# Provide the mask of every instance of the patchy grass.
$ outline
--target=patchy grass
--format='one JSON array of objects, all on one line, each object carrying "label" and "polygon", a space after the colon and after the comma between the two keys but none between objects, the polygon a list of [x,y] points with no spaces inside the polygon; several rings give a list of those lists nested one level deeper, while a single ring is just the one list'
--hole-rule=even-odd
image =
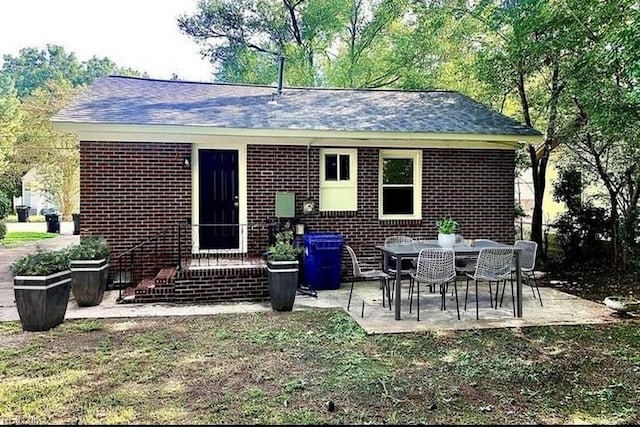
[{"label": "patchy grass", "polygon": [[[43,215],[29,215],[28,219],[27,217],[28,222],[45,222],[45,216]],[[5,219],[6,222],[16,223],[18,222],[18,218],[16,214],[9,214]]]},{"label": "patchy grass", "polygon": [[342,310],[316,310],[285,313],[274,312],[207,316],[89,320],[68,320],[49,332],[23,332],[18,322],[0,323],[0,421],[7,423],[54,424],[479,424],[637,424],[640,420],[640,328],[636,320],[607,325],[549,327],[369,336]]},{"label": "patchy grass", "polygon": [[55,233],[37,232],[22,232],[7,232],[7,233],[3,241],[4,246],[17,245],[28,242],[36,241],[59,236],[60,235]]}]

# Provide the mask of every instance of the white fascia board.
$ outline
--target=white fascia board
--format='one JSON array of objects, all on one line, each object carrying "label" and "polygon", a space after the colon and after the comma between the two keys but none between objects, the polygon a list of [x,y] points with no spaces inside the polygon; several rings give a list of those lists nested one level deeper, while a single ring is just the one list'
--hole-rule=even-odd
[{"label": "white fascia board", "polygon": [[99,141],[195,143],[212,140],[212,138],[232,138],[255,144],[263,144],[308,145],[311,139],[324,146],[389,146],[390,141],[395,145],[405,145],[409,147],[428,147],[431,141],[436,147],[459,148],[498,148],[502,146],[506,149],[513,149],[518,142],[527,143],[540,143],[544,138],[540,135],[513,135],[491,134],[394,132],[349,131],[331,130],[226,128],[206,126],[160,125],[85,123],[52,121],[54,128],[59,131],[76,133],[81,141]]}]

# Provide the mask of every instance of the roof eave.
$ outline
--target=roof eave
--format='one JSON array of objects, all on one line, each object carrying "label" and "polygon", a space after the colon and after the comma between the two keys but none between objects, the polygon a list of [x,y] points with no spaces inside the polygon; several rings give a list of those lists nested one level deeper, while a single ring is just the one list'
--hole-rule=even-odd
[{"label": "roof eave", "polygon": [[51,119],[55,129],[64,132],[76,133],[81,140],[113,141],[115,136],[163,134],[165,141],[173,135],[177,137],[186,135],[201,136],[211,135],[220,136],[268,137],[317,138],[342,138],[354,140],[429,140],[452,141],[488,141],[537,144],[542,142],[543,135],[498,134],[463,133],[443,132],[402,132],[380,131],[359,131],[320,129],[274,129],[217,127],[202,125],[172,125],[126,124],[78,122]]}]

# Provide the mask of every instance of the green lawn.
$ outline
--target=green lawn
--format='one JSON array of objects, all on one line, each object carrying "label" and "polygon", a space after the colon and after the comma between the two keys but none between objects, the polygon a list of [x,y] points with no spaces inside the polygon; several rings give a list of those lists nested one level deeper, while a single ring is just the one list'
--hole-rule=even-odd
[{"label": "green lawn", "polygon": [[21,244],[27,242],[36,241],[59,236],[60,235],[56,233],[36,232],[7,232],[3,242],[5,246]]},{"label": "green lawn", "polygon": [[0,420],[9,424],[341,424],[636,424],[640,423],[640,323],[629,319],[613,325],[559,326],[432,333],[393,334],[369,336],[341,309],[303,311],[125,319],[67,320],[50,332],[23,332],[18,322],[0,322]]},{"label": "green lawn", "polygon": [[[45,222],[45,218],[44,215],[30,215],[28,218],[28,222]],[[17,215],[13,214],[9,214],[5,219],[6,222],[17,223],[18,221]]]}]

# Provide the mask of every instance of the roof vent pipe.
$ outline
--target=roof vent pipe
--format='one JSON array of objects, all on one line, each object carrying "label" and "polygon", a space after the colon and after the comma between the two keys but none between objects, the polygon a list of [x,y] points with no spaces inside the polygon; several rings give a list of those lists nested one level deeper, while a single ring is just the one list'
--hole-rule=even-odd
[{"label": "roof vent pipe", "polygon": [[282,95],[283,82],[284,72],[284,62],[285,58],[282,54],[279,57],[279,65],[278,82],[278,86],[277,91],[278,97]]}]

